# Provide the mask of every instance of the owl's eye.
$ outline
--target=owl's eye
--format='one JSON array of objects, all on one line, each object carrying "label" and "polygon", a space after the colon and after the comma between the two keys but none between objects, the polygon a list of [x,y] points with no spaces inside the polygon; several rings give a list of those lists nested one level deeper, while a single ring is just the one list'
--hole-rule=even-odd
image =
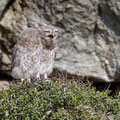
[{"label": "owl's eye", "polygon": [[57,29],[53,32],[57,33],[58,32]]},{"label": "owl's eye", "polygon": [[50,34],[50,31],[45,31],[45,32],[47,35]]}]

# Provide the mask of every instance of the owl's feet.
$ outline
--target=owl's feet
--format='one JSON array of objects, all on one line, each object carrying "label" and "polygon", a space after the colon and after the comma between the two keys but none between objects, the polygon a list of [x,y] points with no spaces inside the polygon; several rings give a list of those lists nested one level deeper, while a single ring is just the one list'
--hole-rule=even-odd
[{"label": "owl's feet", "polygon": [[25,80],[23,77],[22,79],[19,80],[23,83]]},{"label": "owl's feet", "polygon": [[41,80],[41,75],[38,74],[36,77],[37,80]]},{"label": "owl's feet", "polygon": [[48,84],[52,83],[51,82],[51,79],[49,78],[48,77],[46,73],[44,76],[44,82]]},{"label": "owl's feet", "polygon": [[27,82],[31,83],[31,79],[29,79],[31,78],[27,79]]},{"label": "owl's feet", "polygon": [[[30,78],[26,80],[27,82],[31,83],[31,79]],[[21,80],[22,84],[25,80],[23,77]]]},{"label": "owl's feet", "polygon": [[47,74],[43,74],[45,75],[40,75],[40,78],[42,82],[49,84],[51,83],[51,79],[47,77]]}]

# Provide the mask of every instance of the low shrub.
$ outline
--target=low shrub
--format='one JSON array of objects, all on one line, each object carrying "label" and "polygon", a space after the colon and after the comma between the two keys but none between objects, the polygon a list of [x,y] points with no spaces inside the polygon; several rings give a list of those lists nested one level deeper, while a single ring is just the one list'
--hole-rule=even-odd
[{"label": "low shrub", "polygon": [[105,117],[107,119],[111,118],[114,119],[120,119],[120,93],[117,94],[114,98],[110,96],[109,95],[110,91],[108,90],[101,92],[97,91],[94,87],[93,88],[91,82],[87,81],[88,82],[84,83],[80,80],[63,80],[59,78],[53,78],[53,79],[50,84],[44,83],[46,82],[41,82],[37,80],[31,83],[24,82],[24,83],[17,85],[19,84],[12,84],[10,85],[10,89],[6,91],[0,91],[0,116],[1,120],[20,120],[18,119],[27,120],[98,120]]}]

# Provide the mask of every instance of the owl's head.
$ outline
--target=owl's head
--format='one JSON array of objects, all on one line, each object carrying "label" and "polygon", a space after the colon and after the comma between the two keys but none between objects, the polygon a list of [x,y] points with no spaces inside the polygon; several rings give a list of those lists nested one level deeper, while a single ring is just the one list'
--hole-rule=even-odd
[{"label": "owl's head", "polygon": [[40,31],[42,44],[47,47],[51,47],[56,45],[56,40],[58,36],[58,31],[56,27],[55,29],[55,27],[51,25],[48,25],[46,26]]}]

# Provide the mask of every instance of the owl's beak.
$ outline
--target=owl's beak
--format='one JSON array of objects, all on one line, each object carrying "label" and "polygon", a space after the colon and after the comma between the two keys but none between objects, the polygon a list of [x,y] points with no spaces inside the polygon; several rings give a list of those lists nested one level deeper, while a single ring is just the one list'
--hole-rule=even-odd
[{"label": "owl's beak", "polygon": [[53,39],[55,35],[53,34],[48,36],[51,37],[49,38]]},{"label": "owl's beak", "polygon": [[55,35],[53,32],[53,37],[54,39]]}]

